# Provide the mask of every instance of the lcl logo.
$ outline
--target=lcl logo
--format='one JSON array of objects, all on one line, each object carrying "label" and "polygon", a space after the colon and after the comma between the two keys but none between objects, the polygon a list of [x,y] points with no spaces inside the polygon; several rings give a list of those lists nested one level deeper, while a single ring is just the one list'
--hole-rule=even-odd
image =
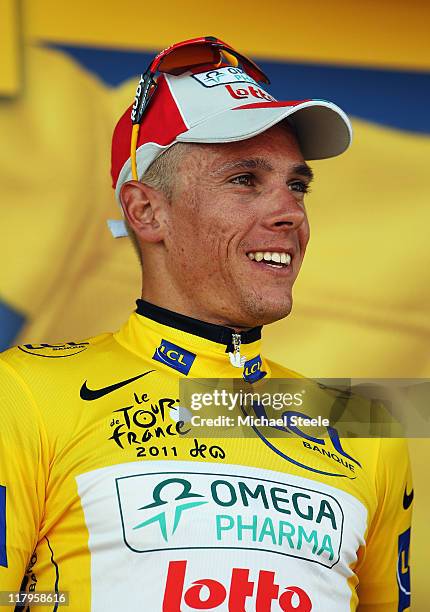
[{"label": "lcl logo", "polygon": [[[281,434],[274,437],[267,433],[271,426],[265,428],[257,425],[251,425],[255,432],[266,445],[274,452],[288,461],[297,466],[316,473],[334,477],[346,477],[352,479],[356,477],[355,467],[362,467],[360,462],[349,454],[343,449],[339,433],[335,428],[329,425],[326,429],[333,450],[329,449],[325,439],[313,436],[301,430],[298,426],[293,424],[292,417],[300,417],[304,419],[311,419],[310,415],[296,411],[288,410],[280,414],[281,418],[287,422],[287,426],[273,426]],[[340,469],[335,471],[328,471],[307,465],[303,463],[302,454],[297,452],[295,448],[284,444],[285,439],[282,435],[282,432],[293,434],[302,439],[303,447],[308,450],[314,451],[327,458]],[[269,419],[264,406],[257,402],[253,402],[253,410],[258,418]]]},{"label": "lcl logo", "polygon": [[174,369],[186,375],[187,376],[196,357],[196,354],[192,353],[181,347],[163,339],[159,347],[156,349],[152,358],[157,361]]},{"label": "lcl logo", "polygon": [[254,358],[246,362],[244,365],[243,377],[245,381],[253,383],[257,381],[264,377],[267,373],[262,370],[262,361],[260,355],[259,355]]}]

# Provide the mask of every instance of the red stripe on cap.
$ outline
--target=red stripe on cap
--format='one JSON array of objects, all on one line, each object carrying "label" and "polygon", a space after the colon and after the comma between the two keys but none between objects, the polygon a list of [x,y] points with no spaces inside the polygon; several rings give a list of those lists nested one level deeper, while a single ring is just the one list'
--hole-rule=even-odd
[{"label": "red stripe on cap", "polygon": [[233,110],[260,108],[288,107],[294,106],[310,101],[310,99],[303,99],[305,100],[287,101],[277,101],[269,102],[253,103],[239,106],[232,109]]},{"label": "red stripe on cap", "polygon": [[[187,129],[174,99],[163,75],[158,78],[157,89],[144,115],[140,128],[137,148],[147,143],[152,142],[163,146],[171,144],[179,135]],[[111,158],[111,168],[112,184],[115,189],[121,170],[130,157],[130,149],[132,125],[131,118],[131,105],[121,117],[115,128],[112,141]]]}]

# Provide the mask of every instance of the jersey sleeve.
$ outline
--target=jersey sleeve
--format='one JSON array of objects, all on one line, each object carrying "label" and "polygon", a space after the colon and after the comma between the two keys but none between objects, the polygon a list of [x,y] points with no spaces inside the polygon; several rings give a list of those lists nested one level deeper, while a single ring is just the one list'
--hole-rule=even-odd
[{"label": "jersey sleeve", "polygon": [[18,374],[0,357],[0,546],[0,591],[16,591],[20,589],[25,574],[38,540],[39,526],[43,517],[45,494],[46,475],[48,471],[47,442],[46,433],[39,413],[29,390]]},{"label": "jersey sleeve", "polygon": [[377,510],[369,529],[363,563],[358,571],[359,581],[358,591],[359,603],[358,612],[400,612],[410,609],[410,546],[413,490],[408,449],[406,439],[385,439],[380,440],[380,451],[378,459],[376,480],[378,503]]}]

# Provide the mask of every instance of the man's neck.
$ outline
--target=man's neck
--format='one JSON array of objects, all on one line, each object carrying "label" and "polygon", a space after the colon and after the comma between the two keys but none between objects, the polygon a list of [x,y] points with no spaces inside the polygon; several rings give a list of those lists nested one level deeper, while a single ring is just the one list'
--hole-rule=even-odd
[{"label": "man's neck", "polygon": [[229,317],[220,315],[211,314],[207,311],[202,311],[196,306],[187,304],[185,301],[179,300],[175,301],[175,303],[170,300],[164,300],[146,295],[146,292],[142,291],[142,300],[147,303],[174,313],[206,323],[219,326],[226,327],[237,333],[244,333],[258,326],[245,325],[241,325],[231,321]]}]

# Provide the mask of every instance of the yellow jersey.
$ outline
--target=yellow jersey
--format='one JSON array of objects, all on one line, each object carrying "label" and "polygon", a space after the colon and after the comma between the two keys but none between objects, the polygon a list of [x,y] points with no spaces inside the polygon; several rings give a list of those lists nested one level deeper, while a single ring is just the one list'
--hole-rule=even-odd
[{"label": "yellow jersey", "polygon": [[[326,437],[310,436],[299,426],[277,427],[277,437],[266,436],[267,428],[250,424],[246,436],[201,438],[191,406],[181,406],[179,384],[188,379],[241,379],[250,384],[281,378],[301,378],[298,374],[269,361],[261,353],[261,328],[238,334],[226,327],[205,323],[138,300],[138,307],[119,331],[61,345],[27,344],[8,350],[0,356],[1,397],[0,474],[0,591],[10,598],[0,609],[31,609],[17,603],[15,591],[32,594],[31,610],[38,602],[36,594],[52,593],[48,609],[61,609],[60,594],[68,593],[70,612],[134,610],[173,612],[208,610],[239,612],[347,612],[396,612],[410,609],[409,543],[412,502],[412,486],[406,443],[400,439],[341,439],[333,426]],[[219,409],[219,418],[229,419],[228,410]],[[304,407],[294,414],[307,415]]]}]

